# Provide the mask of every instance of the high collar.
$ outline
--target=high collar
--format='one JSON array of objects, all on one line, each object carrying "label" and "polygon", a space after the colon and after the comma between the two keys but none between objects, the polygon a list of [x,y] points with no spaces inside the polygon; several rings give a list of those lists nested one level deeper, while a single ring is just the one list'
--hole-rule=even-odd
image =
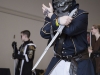
[{"label": "high collar", "polygon": [[75,2],[77,1],[75,0],[72,1],[72,6],[71,10],[76,9],[74,8],[79,8],[79,4]]},{"label": "high collar", "polygon": [[31,41],[30,42],[30,38],[29,40],[24,42],[23,44],[24,46],[30,43],[34,43]]}]

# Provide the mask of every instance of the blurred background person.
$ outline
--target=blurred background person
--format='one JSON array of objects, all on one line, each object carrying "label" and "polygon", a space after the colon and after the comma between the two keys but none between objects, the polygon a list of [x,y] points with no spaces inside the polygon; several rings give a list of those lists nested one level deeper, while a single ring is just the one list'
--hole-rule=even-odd
[{"label": "blurred background person", "polygon": [[100,75],[100,25],[93,25],[91,30],[92,36],[93,34],[92,39],[92,48],[90,49],[89,47],[88,51],[89,49],[89,53],[91,53],[91,57],[93,62],[96,75]]},{"label": "blurred background person", "polygon": [[13,59],[18,59],[18,62],[16,63],[15,74],[16,75],[32,75],[32,70],[31,72],[33,65],[34,55],[36,47],[34,43],[33,45],[33,41],[30,40],[30,36],[31,34],[29,30],[25,30],[21,32],[21,39],[23,43],[20,47],[21,48],[17,49],[17,42],[14,41],[12,44],[13,50],[14,48],[14,53],[12,55]]}]

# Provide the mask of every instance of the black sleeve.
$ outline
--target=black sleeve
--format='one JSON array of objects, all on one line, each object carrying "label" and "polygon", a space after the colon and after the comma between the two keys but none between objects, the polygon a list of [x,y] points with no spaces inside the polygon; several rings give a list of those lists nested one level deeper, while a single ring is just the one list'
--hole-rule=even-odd
[{"label": "black sleeve", "polygon": [[20,54],[13,53],[12,57],[15,59],[25,59],[25,56]]},{"label": "black sleeve", "polygon": [[74,36],[82,33],[87,30],[88,22],[88,13],[84,14],[83,14],[79,16],[75,19],[73,20],[69,26],[70,27],[65,27],[63,31],[63,33],[64,33],[70,36]]}]

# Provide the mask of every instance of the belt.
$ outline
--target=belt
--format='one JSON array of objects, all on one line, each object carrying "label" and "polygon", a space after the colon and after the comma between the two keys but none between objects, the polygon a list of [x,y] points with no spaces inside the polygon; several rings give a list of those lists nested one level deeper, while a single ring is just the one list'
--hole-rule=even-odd
[{"label": "belt", "polygon": [[92,53],[91,56],[93,58],[95,58],[100,57],[100,53]]},{"label": "belt", "polygon": [[70,55],[64,56],[62,57],[57,54],[53,55],[56,57],[66,61],[71,61],[72,58],[76,60],[74,61],[77,61],[87,59],[89,58],[89,55],[88,50],[86,50],[82,52],[77,54],[78,55]]},{"label": "belt", "polygon": [[75,58],[74,60],[72,55],[68,55],[65,57],[61,57],[58,55],[54,55],[54,56],[63,60],[68,61],[71,63],[70,66],[69,71],[70,75],[76,75],[77,71],[77,61],[76,63]]},{"label": "belt", "polygon": [[59,58],[63,60],[71,62],[69,71],[70,75],[76,75],[78,66],[77,61],[84,60],[89,58],[89,55],[88,50],[84,50],[86,51],[82,51],[82,52],[75,55],[70,55],[64,56],[62,57],[57,54],[55,54],[55,57]]},{"label": "belt", "polygon": [[63,60],[71,62],[71,58],[74,56],[70,55],[64,56],[62,57],[60,56],[55,54],[54,57],[59,58]]}]

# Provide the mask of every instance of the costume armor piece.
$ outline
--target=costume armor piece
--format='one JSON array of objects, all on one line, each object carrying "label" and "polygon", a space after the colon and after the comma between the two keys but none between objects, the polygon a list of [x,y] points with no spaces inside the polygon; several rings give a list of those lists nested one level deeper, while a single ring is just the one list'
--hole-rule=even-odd
[{"label": "costume armor piece", "polygon": [[54,10],[54,11],[58,16],[62,16],[69,13],[71,11],[72,5],[73,1],[72,3],[73,0],[53,0],[52,2]]}]

